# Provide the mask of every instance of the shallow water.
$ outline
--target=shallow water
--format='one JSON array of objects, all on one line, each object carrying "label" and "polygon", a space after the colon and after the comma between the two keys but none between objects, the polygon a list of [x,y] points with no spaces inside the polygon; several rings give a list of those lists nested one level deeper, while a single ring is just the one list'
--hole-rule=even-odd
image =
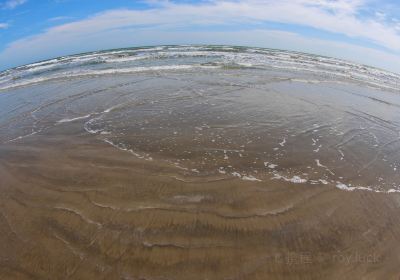
[{"label": "shallow water", "polygon": [[60,58],[0,72],[0,279],[7,279],[289,279],[350,279],[399,279],[400,193],[400,96],[398,75],[330,58],[272,50],[221,46],[217,47],[171,46],[107,51]]},{"label": "shallow water", "polygon": [[0,140],[4,143],[23,141],[25,137],[39,136],[51,127],[80,123],[87,132],[97,139],[144,160],[153,160],[167,162],[181,169],[182,175],[202,178],[208,176],[240,177],[245,180],[260,181],[283,180],[294,183],[332,185],[344,190],[361,190],[392,193],[400,191],[400,105],[399,76],[376,69],[328,58],[266,49],[194,46],[171,46],[152,48],[115,50],[65,57],[12,69],[1,73],[0,87],[1,93]]}]

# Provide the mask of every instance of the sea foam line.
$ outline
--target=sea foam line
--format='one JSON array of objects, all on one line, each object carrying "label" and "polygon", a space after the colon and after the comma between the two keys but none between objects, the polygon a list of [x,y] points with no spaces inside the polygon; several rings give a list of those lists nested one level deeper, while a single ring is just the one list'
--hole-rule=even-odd
[{"label": "sea foam line", "polygon": [[72,122],[78,120],[89,118],[92,114],[88,114],[88,115],[76,117],[74,118],[68,118],[62,119],[56,122],[59,123],[65,123]]},{"label": "sea foam line", "polygon": [[274,179],[283,180],[287,182],[296,183],[294,184],[302,183],[306,183],[308,180],[295,175],[291,178],[286,177],[281,175],[275,172],[274,177],[271,178],[273,181]]},{"label": "sea foam line", "polygon": [[72,78],[90,76],[106,75],[115,74],[125,74],[143,72],[175,70],[187,70],[195,68],[201,68],[210,69],[221,68],[221,66],[213,66],[191,65],[166,65],[164,66],[135,67],[125,68],[110,69],[96,70],[91,70],[72,72],[65,72],[53,75],[32,79],[28,79],[24,81],[11,84],[5,86],[0,88],[0,90],[4,90],[26,85],[53,80],[67,77]]},{"label": "sea foam line", "polygon": [[372,187],[354,186],[350,186],[338,181],[336,185],[336,188],[346,191],[358,191],[356,190],[368,191],[378,193],[390,194],[391,193],[400,193],[400,190],[396,189],[390,189],[387,191],[377,190],[370,188]]}]

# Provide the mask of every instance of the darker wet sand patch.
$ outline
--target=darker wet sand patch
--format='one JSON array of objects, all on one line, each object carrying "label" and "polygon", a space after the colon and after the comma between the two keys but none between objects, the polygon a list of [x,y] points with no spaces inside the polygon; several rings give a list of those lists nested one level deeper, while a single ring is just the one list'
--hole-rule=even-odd
[{"label": "darker wet sand patch", "polygon": [[[348,192],[339,190],[333,186],[298,184],[277,180],[259,182],[245,181],[227,176],[217,180],[185,174],[179,168],[154,161],[144,161],[83,134],[75,136],[49,136],[43,142],[33,138],[29,141],[1,146],[0,171],[2,175],[1,187],[1,256],[1,279],[93,279],[98,278],[119,279],[336,279],[339,274],[341,279],[397,279],[399,274],[400,198],[395,194],[391,195],[360,191]],[[177,176],[186,180],[176,180]]]}]

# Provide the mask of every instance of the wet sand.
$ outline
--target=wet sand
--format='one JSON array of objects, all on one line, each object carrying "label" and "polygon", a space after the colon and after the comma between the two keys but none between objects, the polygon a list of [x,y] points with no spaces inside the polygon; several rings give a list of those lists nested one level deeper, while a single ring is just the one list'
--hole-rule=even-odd
[{"label": "wet sand", "polygon": [[[400,279],[400,96],[398,90],[369,76],[356,80],[354,74],[344,77],[343,71],[337,76],[279,68],[225,64],[217,68],[206,52],[201,65],[186,67],[171,66],[200,60],[196,52],[187,58],[175,57],[166,65],[118,69],[118,74],[102,69],[90,72],[80,65],[71,76],[51,78],[52,73],[37,74],[46,62],[14,71],[35,73],[36,80],[14,79],[17,83],[4,85],[0,90],[0,279],[319,279]],[[317,67],[354,67],[324,58],[303,58],[291,53],[295,64],[317,63]],[[280,56],[286,66],[287,53],[274,53],[273,62]],[[378,70],[366,70],[383,75]],[[7,73],[0,78],[7,81]]]},{"label": "wet sand", "polygon": [[304,184],[295,185],[279,180],[266,183],[241,180],[237,177],[226,180],[219,178],[176,177],[180,170],[152,161],[143,161],[92,138],[77,125],[67,131],[61,127],[50,129],[45,137],[26,139],[23,143],[2,145],[0,151],[1,192],[0,279],[7,279],[362,279],[399,279],[400,196],[361,191],[347,192],[336,188]]}]

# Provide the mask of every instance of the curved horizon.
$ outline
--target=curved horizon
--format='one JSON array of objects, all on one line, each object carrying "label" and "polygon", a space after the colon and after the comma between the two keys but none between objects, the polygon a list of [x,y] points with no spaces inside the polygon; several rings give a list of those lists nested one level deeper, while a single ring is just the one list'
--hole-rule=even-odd
[{"label": "curved horizon", "polygon": [[342,58],[303,51],[295,51],[287,49],[272,48],[268,47],[263,47],[247,45],[240,45],[218,44],[160,44],[158,45],[142,45],[136,46],[124,47],[105,49],[94,50],[82,52],[67,54],[54,57],[50,57],[42,60],[39,60],[5,69],[0,71],[2,73],[10,70],[17,69],[22,67],[45,62],[58,59],[63,58],[78,56],[88,54],[106,52],[118,50],[123,50],[147,48],[164,47],[180,47],[184,46],[199,47],[222,47],[245,48],[253,48],[260,49],[286,52],[303,54],[312,56],[328,58],[340,60],[344,62],[355,64],[361,66],[378,69],[379,70],[394,74],[400,74],[386,69],[371,65],[365,64],[347,59]]},{"label": "curved horizon", "polygon": [[232,1],[139,1],[118,0],[111,3],[101,3],[89,1],[82,3],[76,0],[62,1],[44,1],[40,3],[32,0],[5,0],[0,3],[0,71],[23,65],[56,57],[94,51],[121,48],[128,46],[201,44],[214,45],[243,45],[303,52],[342,59],[387,70],[396,73],[400,73],[400,20],[397,15],[400,11],[400,5],[392,0],[379,1],[373,0],[329,0],[313,1],[309,0],[281,1],[256,1],[252,0]]}]

